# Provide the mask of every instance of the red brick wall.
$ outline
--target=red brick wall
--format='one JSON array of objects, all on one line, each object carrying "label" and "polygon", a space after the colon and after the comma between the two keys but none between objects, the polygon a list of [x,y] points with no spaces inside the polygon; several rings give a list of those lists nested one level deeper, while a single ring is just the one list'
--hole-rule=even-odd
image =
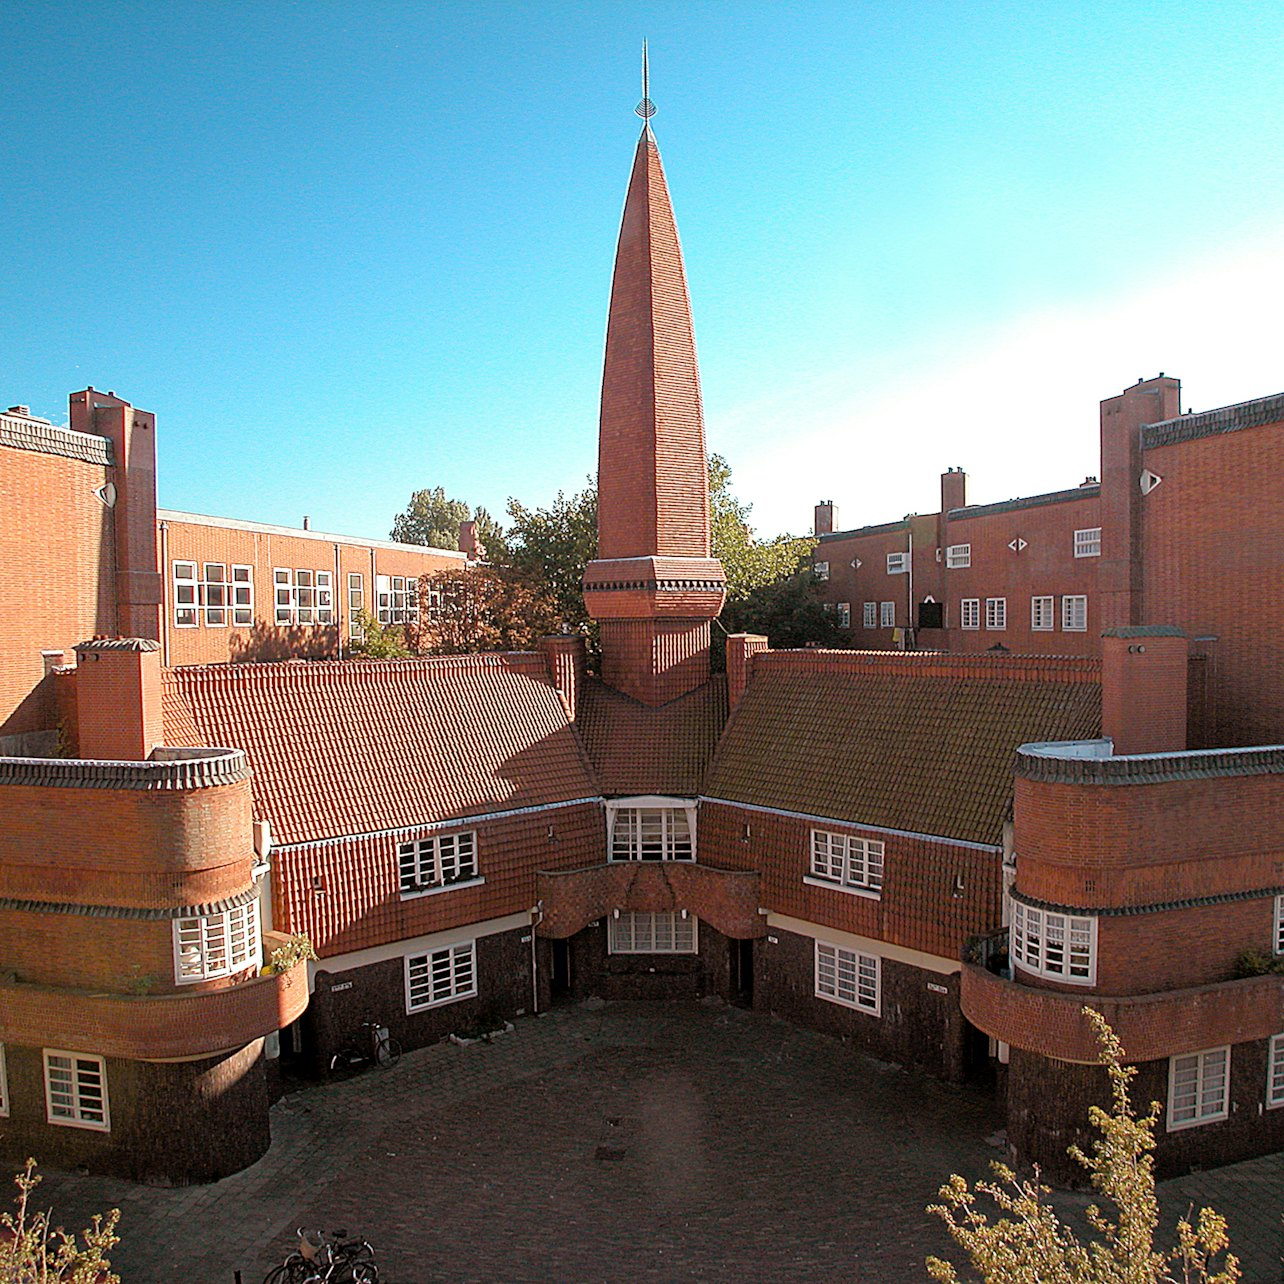
[{"label": "red brick wall", "polygon": [[[1265,888],[1284,882],[1284,776],[1244,775],[1129,785],[1095,786],[1016,779],[1014,804],[1018,891],[1035,899],[1085,908],[1142,906]],[[1178,933],[1171,942],[1172,964],[1177,967],[1183,946]]]},{"label": "red brick wall", "polygon": [[273,904],[276,930],[307,933],[320,954],[339,954],[529,910],[536,902],[536,870],[563,869],[600,863],[605,855],[605,816],[600,806],[586,804],[473,824],[461,819],[459,830],[476,830],[478,867],[485,884],[402,900],[399,894],[397,844],[406,837],[376,836],[273,851]]},{"label": "red brick wall", "polygon": [[1284,509],[1279,486],[1279,459],[1284,446],[1284,422],[1206,436],[1145,451],[1141,463],[1164,480],[1140,501],[1140,542],[1146,570],[1141,593],[1144,622],[1174,624],[1191,636],[1193,653],[1208,655],[1210,742],[1221,746],[1284,742],[1284,632],[1280,627],[1280,604],[1284,599]]},{"label": "red brick wall", "polygon": [[[961,957],[963,945],[970,936],[994,931],[1001,922],[1000,854],[953,844],[885,833],[854,825],[800,819],[705,801],[700,808],[698,830],[699,860],[728,868],[761,870],[761,906],[773,912],[952,959]],[[810,870],[810,833],[815,828],[882,840],[885,845],[884,883],[879,899],[803,883]]]},{"label": "red brick wall", "polygon": [[[311,657],[336,655],[341,631],[344,648],[349,644],[348,574],[361,574],[365,609],[375,612],[375,575],[413,576],[462,567],[462,561],[440,550],[394,549],[333,541],[304,534],[292,535],[266,530],[248,530],[165,518],[163,533],[165,613],[169,665],[179,665],[279,659],[295,656]],[[208,626],[201,615],[198,627],[178,627],[175,622],[173,562],[222,563],[229,571],[233,564],[253,567],[253,627]],[[273,572],[276,567],[330,572],[333,578],[336,625],[276,626]]]},{"label": "red brick wall", "polygon": [[111,512],[94,492],[112,478],[114,469],[74,459],[15,448],[0,447],[0,634],[0,736],[54,727],[57,723],[48,683],[43,682],[42,650],[63,650],[68,664],[74,663],[72,646],[97,634],[117,632]]}]

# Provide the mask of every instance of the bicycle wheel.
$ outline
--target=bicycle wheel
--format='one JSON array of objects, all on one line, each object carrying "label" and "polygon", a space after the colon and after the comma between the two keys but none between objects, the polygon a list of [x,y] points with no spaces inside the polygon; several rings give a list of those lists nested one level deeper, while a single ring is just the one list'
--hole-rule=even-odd
[{"label": "bicycle wheel", "polygon": [[379,1284],[379,1274],[377,1266],[372,1262],[358,1262],[352,1266],[350,1278],[353,1284]]},{"label": "bicycle wheel", "polygon": [[269,1272],[264,1280],[264,1284],[309,1284],[320,1279],[311,1265],[296,1254]]},{"label": "bicycle wheel", "polygon": [[375,1048],[375,1062],[382,1068],[388,1068],[396,1064],[401,1055],[401,1047],[397,1040],[391,1036],[378,1039]]}]

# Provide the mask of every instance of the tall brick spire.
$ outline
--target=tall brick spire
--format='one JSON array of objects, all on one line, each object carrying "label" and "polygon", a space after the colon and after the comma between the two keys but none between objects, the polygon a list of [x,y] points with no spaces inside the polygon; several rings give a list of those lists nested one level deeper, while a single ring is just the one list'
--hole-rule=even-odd
[{"label": "tall brick spire", "polygon": [[584,584],[588,613],[601,622],[604,680],[647,704],[662,704],[695,688],[708,678],[709,621],[722,609],[725,578],[720,563],[711,559],[707,470],[699,381],[691,313],[678,235],[658,149],[648,124],[639,138],[623,214],[612,287],[602,390],[599,453],[599,559],[587,567]]}]

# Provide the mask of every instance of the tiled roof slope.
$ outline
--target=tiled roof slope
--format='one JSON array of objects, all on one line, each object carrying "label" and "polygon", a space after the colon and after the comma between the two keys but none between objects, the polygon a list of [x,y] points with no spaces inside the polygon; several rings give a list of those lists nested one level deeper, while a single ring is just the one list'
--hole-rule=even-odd
[{"label": "tiled roof slope", "polygon": [[202,745],[201,733],[196,725],[191,708],[180,686],[175,670],[167,669],[162,671],[162,719],[164,742],[167,746],[193,747]]},{"label": "tiled roof slope", "polygon": [[727,718],[726,677],[719,675],[685,696],[657,708],[648,707],[590,677],[584,681],[576,722],[604,795],[660,794],[696,797],[701,782]]},{"label": "tiled roof slope", "polygon": [[992,845],[999,844],[1012,797],[1015,750],[1033,736],[1041,741],[1091,738],[1100,734],[1099,664],[1095,660],[881,653],[779,652],[758,655],[747,691],[729,724],[702,790],[707,796],[876,826]]},{"label": "tiled roof slope", "polygon": [[433,821],[595,796],[599,793],[560,698],[546,678],[542,656],[514,654],[381,662],[331,662],[201,666],[174,670],[178,687],[190,706],[204,743],[244,747],[252,765],[256,816],[270,819],[274,843],[287,844],[412,826]]}]

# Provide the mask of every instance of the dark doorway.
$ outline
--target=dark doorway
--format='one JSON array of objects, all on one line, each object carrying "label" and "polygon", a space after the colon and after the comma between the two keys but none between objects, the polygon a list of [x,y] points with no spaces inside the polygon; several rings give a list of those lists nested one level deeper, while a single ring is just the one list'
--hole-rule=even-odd
[{"label": "dark doorway", "polygon": [[732,990],[731,1001],[739,1006],[751,1008],[753,1003],[753,957],[754,941],[750,939],[734,939],[730,942],[731,948],[731,976]]},{"label": "dark doorway", "polygon": [[552,940],[550,983],[550,999],[555,1002],[569,997],[571,993],[571,956],[569,938]]}]

